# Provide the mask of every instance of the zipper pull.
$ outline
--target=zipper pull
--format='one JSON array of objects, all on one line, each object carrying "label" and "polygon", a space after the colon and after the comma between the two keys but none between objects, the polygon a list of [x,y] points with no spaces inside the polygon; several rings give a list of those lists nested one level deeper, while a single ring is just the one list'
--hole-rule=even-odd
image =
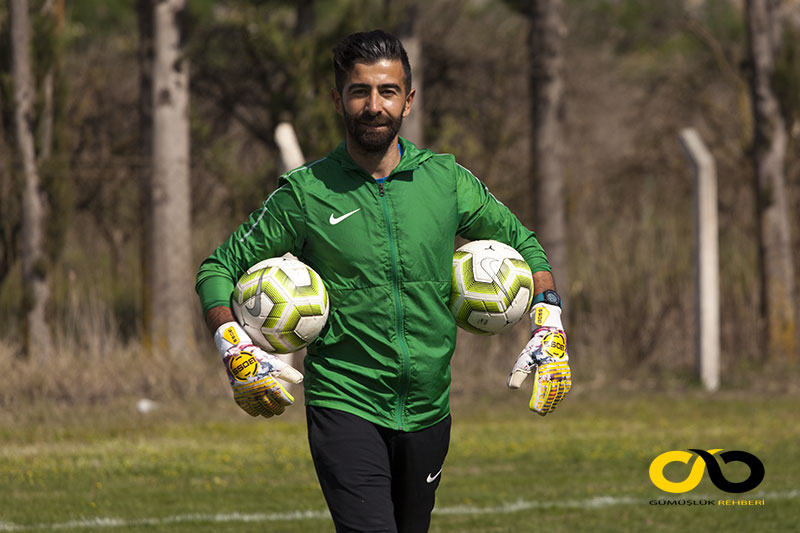
[{"label": "zipper pull", "polygon": [[384,187],[383,185],[383,182],[379,182],[378,184],[379,190],[379,194],[382,198],[385,194]]}]

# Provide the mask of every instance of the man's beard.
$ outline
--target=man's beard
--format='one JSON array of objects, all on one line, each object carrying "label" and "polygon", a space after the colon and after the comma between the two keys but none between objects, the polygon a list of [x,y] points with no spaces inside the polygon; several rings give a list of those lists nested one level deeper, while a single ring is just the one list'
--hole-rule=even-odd
[{"label": "man's beard", "polygon": [[[364,112],[359,115],[352,115],[344,114],[344,123],[350,138],[356,142],[362,151],[375,153],[386,152],[397,134],[400,130],[403,120],[402,115],[396,119],[386,115],[380,118],[376,117],[371,117],[368,113]],[[387,127],[377,130],[369,126],[385,126]]]}]

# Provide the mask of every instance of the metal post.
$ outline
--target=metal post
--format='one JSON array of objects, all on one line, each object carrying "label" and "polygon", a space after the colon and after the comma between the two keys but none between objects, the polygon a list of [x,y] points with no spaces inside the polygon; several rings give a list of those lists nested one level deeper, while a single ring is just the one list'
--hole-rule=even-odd
[{"label": "metal post", "polygon": [[718,390],[720,383],[720,321],[717,186],[715,162],[712,155],[703,142],[696,130],[688,128],[680,131],[680,139],[692,163],[695,172],[696,192],[697,298],[698,330],[698,362],[700,377],[705,389],[712,392]]},{"label": "metal post", "polygon": [[[303,165],[305,161],[303,153],[294,129],[291,123],[285,121],[280,123],[276,126],[275,133],[275,140],[280,152],[281,158],[281,172],[284,173]],[[278,354],[280,358],[295,368],[298,364],[302,369],[302,359],[301,355],[305,355],[305,348],[299,352],[284,354]],[[295,387],[293,385],[284,382],[283,386],[290,391]],[[284,255],[297,259],[290,252]]]}]

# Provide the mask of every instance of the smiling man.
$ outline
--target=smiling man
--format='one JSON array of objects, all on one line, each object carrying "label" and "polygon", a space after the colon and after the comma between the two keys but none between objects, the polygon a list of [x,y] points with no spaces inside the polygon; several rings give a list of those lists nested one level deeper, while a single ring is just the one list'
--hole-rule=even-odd
[{"label": "smiling man", "polygon": [[[562,333],[560,304],[545,253],[535,237],[472,173],[457,163],[453,156],[419,148],[398,135],[403,119],[411,112],[414,96],[410,65],[400,40],[380,30],[346,36],[333,50],[336,86],[330,96],[345,125],[345,141],[326,157],[282,175],[278,187],[236,232],[203,263],[197,277],[197,289],[210,330],[226,362],[246,348],[258,360],[260,370],[245,389],[237,388],[236,400],[249,414],[269,416],[282,413],[294,400],[274,378],[304,383],[309,443],[319,481],[338,531],[384,531],[427,532],[436,490],[441,480],[450,437],[450,359],[455,348],[456,324],[447,307],[451,283],[451,265],[456,234],[470,240],[493,239],[509,244],[522,254],[534,274],[533,336],[514,363],[507,385],[517,389],[531,372],[536,376],[530,408],[542,415],[555,409],[572,383],[565,354],[558,364],[542,358],[542,337],[554,331]],[[321,274],[332,301],[328,322],[318,338],[309,346],[304,363],[305,375],[254,346],[230,312],[230,298],[235,282],[253,263],[290,252]],[[557,383],[558,395],[538,394]]]},{"label": "smiling man", "polygon": [[369,154],[373,156],[383,158],[387,152],[397,141],[397,136],[404,118],[410,111],[415,91],[397,83],[404,79],[401,62],[385,59],[381,59],[370,65],[358,62],[352,68],[346,87],[332,89],[331,94],[337,110],[343,117],[352,150],[360,155]]}]

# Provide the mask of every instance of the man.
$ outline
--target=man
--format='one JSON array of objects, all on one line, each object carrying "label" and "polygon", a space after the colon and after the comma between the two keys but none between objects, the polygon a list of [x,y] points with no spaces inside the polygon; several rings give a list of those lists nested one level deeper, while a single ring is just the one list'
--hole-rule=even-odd
[{"label": "man", "polygon": [[[336,86],[330,93],[345,126],[345,141],[326,157],[285,174],[261,208],[201,265],[196,285],[209,326],[225,362],[237,403],[252,416],[281,414],[294,400],[274,378],[297,383],[304,379],[309,444],[320,483],[338,531],[427,531],[449,443],[449,362],[455,346],[456,326],[448,308],[454,237],[500,240],[519,250],[535,274],[534,334],[512,369],[507,386],[517,389],[531,372],[536,379],[530,407],[542,415],[554,409],[568,391],[571,381],[560,317],[560,303],[544,252],[536,239],[482,183],[450,156],[420,149],[398,135],[403,118],[410,113],[415,94],[406,52],[397,38],[378,30],[350,35],[333,48]],[[254,263],[289,251],[320,273],[330,294],[331,310],[326,327],[306,351],[305,375],[256,347],[235,321],[228,304],[236,280]],[[237,373],[243,352],[257,361],[258,371],[245,377]],[[562,339],[562,350],[547,348],[554,335]]]}]

